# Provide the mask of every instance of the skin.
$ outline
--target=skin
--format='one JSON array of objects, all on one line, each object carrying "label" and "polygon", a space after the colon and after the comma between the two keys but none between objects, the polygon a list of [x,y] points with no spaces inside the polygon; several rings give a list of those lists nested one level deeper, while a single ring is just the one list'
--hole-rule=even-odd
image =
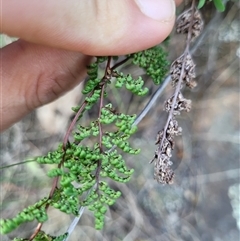
[{"label": "skin", "polygon": [[[0,24],[0,32],[20,38],[19,40],[1,49],[1,76],[0,91],[1,95],[0,104],[0,131],[5,130],[35,109],[56,99],[79,84],[84,78],[86,74],[86,66],[91,62],[92,56],[122,55],[142,50],[153,46],[164,40],[172,30],[175,19],[174,14],[165,21],[149,18],[141,12],[134,0],[87,0],[54,0],[50,1],[22,0],[20,5],[19,0],[2,0]],[[180,4],[180,0],[175,3]]]}]

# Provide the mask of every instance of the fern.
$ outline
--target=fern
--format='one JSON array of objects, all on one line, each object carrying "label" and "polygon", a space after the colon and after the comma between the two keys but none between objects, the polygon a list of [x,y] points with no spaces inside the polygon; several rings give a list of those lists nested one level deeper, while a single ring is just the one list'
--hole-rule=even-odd
[{"label": "fern", "polygon": [[[123,60],[114,64],[114,57],[97,57],[95,61],[88,67],[88,80],[82,92],[85,96],[82,105],[72,108],[75,113],[75,117],[66,133],[63,143],[59,144],[58,148],[48,153],[47,155],[36,158],[36,162],[42,165],[49,165],[53,167],[47,172],[47,176],[54,179],[50,194],[33,204],[29,206],[10,219],[3,219],[0,221],[1,233],[5,234],[12,231],[25,222],[30,222],[35,220],[39,223],[38,227],[31,237],[27,239],[16,238],[15,241],[20,240],[52,240],[64,240],[65,234],[55,237],[45,233],[41,228],[43,223],[50,219],[47,211],[49,207],[57,209],[65,213],[77,216],[80,207],[86,207],[92,212],[95,219],[95,229],[102,229],[104,225],[104,218],[109,206],[113,205],[121,195],[121,192],[113,189],[109,184],[110,179],[116,182],[125,183],[129,181],[134,170],[127,167],[124,153],[134,155],[138,154],[141,150],[133,148],[129,142],[129,138],[136,132],[137,127],[133,125],[137,115],[130,115],[118,112],[112,103],[107,103],[105,100],[108,94],[108,86],[113,85],[116,89],[124,88],[136,95],[143,96],[147,94],[148,90],[144,85],[144,81],[141,76],[134,78],[129,74],[125,74],[119,71],[118,67],[127,61],[144,69],[148,75],[152,78],[154,83],[160,84],[168,69],[168,62],[166,59],[166,54],[161,47],[157,46],[151,49],[125,56]],[[93,121],[89,123],[82,123],[82,119],[85,113],[97,105],[98,107],[98,117]],[[103,76],[100,76],[99,69],[105,63],[105,72]],[[74,140],[70,142],[70,137]]]}]

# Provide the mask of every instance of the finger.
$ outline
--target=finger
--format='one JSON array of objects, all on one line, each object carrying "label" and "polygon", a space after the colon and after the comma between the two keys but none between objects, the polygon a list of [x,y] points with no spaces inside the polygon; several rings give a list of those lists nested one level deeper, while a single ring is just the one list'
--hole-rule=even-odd
[{"label": "finger", "polygon": [[1,104],[0,108],[1,117],[0,130],[4,130],[22,118],[34,109],[52,101],[76,86],[80,82],[83,80],[86,74],[86,66],[91,62],[91,57],[85,56],[82,53],[59,50],[28,43],[20,40],[7,46],[1,50],[2,63],[1,90]]},{"label": "finger", "polygon": [[183,1],[184,0],[175,0],[176,5],[179,6]]},{"label": "finger", "polygon": [[2,4],[1,31],[12,36],[16,36],[31,42],[47,45],[49,46],[81,52],[88,55],[121,55],[145,49],[153,46],[161,42],[168,36],[172,29],[175,17],[175,4],[174,0],[103,0],[54,0],[50,1],[24,0],[20,2],[17,0],[3,0]]}]

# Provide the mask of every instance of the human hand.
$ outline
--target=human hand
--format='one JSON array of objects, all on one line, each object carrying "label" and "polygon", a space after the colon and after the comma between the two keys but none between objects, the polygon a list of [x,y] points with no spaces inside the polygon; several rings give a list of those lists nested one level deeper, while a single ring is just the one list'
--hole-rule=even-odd
[{"label": "human hand", "polygon": [[[47,1],[25,0],[20,1],[14,0],[3,0],[0,22],[1,32],[21,39],[1,49],[2,69],[1,82],[0,131],[5,130],[34,109],[52,101],[73,88],[83,80],[86,73],[86,65],[90,63],[92,56],[122,55],[142,50],[153,46],[164,40],[170,33],[174,24],[175,16],[175,4],[173,0],[95,0],[57,0]],[[176,0],[177,4],[182,0]]]}]

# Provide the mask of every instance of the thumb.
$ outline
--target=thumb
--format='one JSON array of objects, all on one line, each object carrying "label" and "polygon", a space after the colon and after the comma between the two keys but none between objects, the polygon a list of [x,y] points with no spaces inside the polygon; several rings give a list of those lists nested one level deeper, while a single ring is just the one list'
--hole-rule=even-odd
[{"label": "thumb", "polygon": [[74,51],[79,51],[87,55],[121,55],[142,50],[153,46],[161,42],[168,36],[172,29],[175,18],[175,4],[174,0],[85,0],[55,0],[49,1],[27,0],[10,0],[2,0],[2,16],[0,21],[1,31],[11,36],[15,36],[31,42]]}]

